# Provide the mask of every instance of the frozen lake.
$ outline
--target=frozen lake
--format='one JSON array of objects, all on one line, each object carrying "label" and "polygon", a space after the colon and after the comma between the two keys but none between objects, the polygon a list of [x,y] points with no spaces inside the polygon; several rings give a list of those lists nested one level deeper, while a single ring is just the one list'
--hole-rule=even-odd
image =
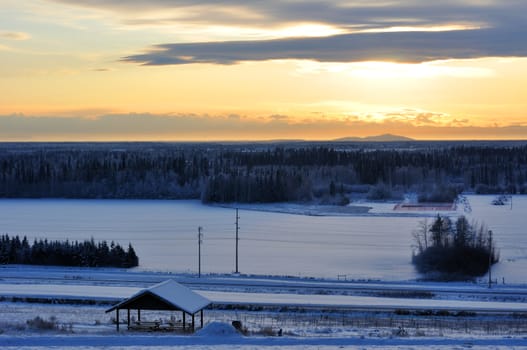
[{"label": "frozen lake", "polygon": [[[235,210],[230,208],[210,207],[194,201],[122,200],[0,200],[0,232],[12,235],[25,235],[31,240],[36,238],[80,240],[89,239],[115,241],[125,245],[131,242],[140,258],[140,269],[197,273],[197,238],[198,226],[203,226],[204,240],[202,247],[202,273],[229,273],[235,270]],[[372,215],[344,216],[309,216],[247,210],[240,210],[239,271],[248,274],[306,276],[335,278],[340,274],[355,279],[407,280],[418,278],[411,263],[412,232],[424,217],[435,213],[420,213],[413,216],[392,213],[393,204],[373,204]],[[483,220],[493,232],[501,255],[501,262],[493,269],[493,275],[501,281],[527,283],[527,234],[527,196],[514,196],[513,207],[489,205],[494,196],[468,196],[473,212],[467,215],[470,219]],[[449,215],[463,214],[461,209]]]}]

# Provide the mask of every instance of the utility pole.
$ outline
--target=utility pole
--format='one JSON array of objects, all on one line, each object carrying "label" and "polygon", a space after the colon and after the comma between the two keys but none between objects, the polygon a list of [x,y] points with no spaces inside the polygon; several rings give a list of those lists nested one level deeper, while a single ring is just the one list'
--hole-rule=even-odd
[{"label": "utility pole", "polygon": [[491,275],[492,257],[492,232],[493,231],[489,230],[489,236],[488,240],[489,248],[489,271],[488,288],[491,288],[492,281],[491,279]]},{"label": "utility pole", "polygon": [[239,274],[238,262],[238,254],[239,230],[239,221],[238,208],[236,208],[236,220],[235,225],[236,229],[235,248],[235,273],[238,274]]},{"label": "utility pole", "polygon": [[200,225],[198,228],[198,278],[202,277],[201,276],[201,244],[203,243],[203,239],[202,228]]},{"label": "utility pole", "polygon": [[428,232],[428,227],[427,218],[423,219],[425,220],[424,222],[425,228],[424,233],[425,249],[429,248],[428,247],[428,238],[427,240]]}]

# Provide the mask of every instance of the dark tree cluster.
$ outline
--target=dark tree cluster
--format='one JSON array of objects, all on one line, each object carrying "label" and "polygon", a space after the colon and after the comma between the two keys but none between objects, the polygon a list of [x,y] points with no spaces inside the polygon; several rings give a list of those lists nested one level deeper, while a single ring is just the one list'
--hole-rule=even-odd
[{"label": "dark tree cluster", "polygon": [[209,175],[208,170],[209,162],[206,157],[207,152],[198,152],[170,147],[157,147],[153,145],[87,144],[32,144],[26,149],[17,148],[13,149],[4,144],[0,152],[0,197],[47,198],[93,198],[180,199],[199,198],[202,180]]},{"label": "dark tree cluster", "polygon": [[294,201],[307,201],[311,199],[312,194],[312,190],[311,186],[301,172],[292,169],[280,168],[276,170],[272,167],[265,170],[255,171],[251,174],[247,174],[244,170],[233,170],[210,177],[205,184],[201,199],[205,202],[233,202],[248,203],[259,202],[264,203]]},{"label": "dark tree cluster", "polygon": [[492,233],[483,225],[470,224],[464,216],[459,217],[454,223],[447,217],[438,216],[429,228],[426,222],[421,223],[419,229],[413,233],[416,244],[417,251],[412,260],[418,272],[440,279],[465,279],[484,275],[492,265],[499,261],[499,256],[492,240]]},{"label": "dark tree cluster", "polygon": [[37,240],[30,244],[25,236],[21,240],[19,236],[10,237],[6,234],[0,237],[0,264],[21,264],[66,266],[83,267],[114,267],[129,268],[138,266],[139,260],[131,244],[130,243],[127,250],[111,241],[110,245],[105,241],[96,243],[93,239],[80,242]]},{"label": "dark tree cluster", "polygon": [[358,190],[372,199],[384,199],[398,196],[406,191],[419,192],[421,201],[450,201],[461,191],[474,191],[478,193],[527,193],[527,145],[518,142],[472,143],[440,143],[415,142],[402,144],[320,143],[230,144],[138,143],[0,143],[0,198],[100,198],[201,199],[205,202],[249,202],[318,201],[338,202],[353,195]]}]

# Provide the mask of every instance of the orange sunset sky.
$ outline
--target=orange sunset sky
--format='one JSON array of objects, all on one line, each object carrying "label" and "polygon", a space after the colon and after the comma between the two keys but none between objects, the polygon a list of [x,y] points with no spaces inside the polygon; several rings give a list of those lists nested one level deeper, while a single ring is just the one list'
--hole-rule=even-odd
[{"label": "orange sunset sky", "polygon": [[527,0],[383,0],[283,1],[229,0],[221,1],[199,0],[0,0],[0,141],[161,140],[169,141],[260,140],[283,139],[325,140],[349,136],[365,136],[389,133],[420,139],[527,139]]}]

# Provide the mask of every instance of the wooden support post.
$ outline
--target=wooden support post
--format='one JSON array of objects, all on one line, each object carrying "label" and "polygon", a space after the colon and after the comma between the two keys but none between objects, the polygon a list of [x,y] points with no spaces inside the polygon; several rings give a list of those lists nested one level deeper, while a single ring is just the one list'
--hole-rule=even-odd
[{"label": "wooden support post", "polygon": [[186,315],[184,311],[183,312],[183,323],[182,321],[183,325],[183,330],[185,330],[186,317],[185,317]]},{"label": "wooden support post", "polygon": [[141,311],[139,308],[137,311],[138,318],[138,322],[141,322]]},{"label": "wooden support post", "polygon": [[200,324],[202,329],[203,327],[203,323],[204,319],[203,314],[204,316],[203,310],[203,308],[200,312]]},{"label": "wooden support post", "polygon": [[119,310],[117,307],[116,312],[116,330],[119,331],[119,321],[120,323],[119,316]]},{"label": "wooden support post", "polygon": [[195,329],[195,314],[192,314],[192,324],[191,328],[192,327],[191,329],[193,333]]},{"label": "wooden support post", "polygon": [[130,327],[130,309],[127,309],[127,326],[129,330]]}]

